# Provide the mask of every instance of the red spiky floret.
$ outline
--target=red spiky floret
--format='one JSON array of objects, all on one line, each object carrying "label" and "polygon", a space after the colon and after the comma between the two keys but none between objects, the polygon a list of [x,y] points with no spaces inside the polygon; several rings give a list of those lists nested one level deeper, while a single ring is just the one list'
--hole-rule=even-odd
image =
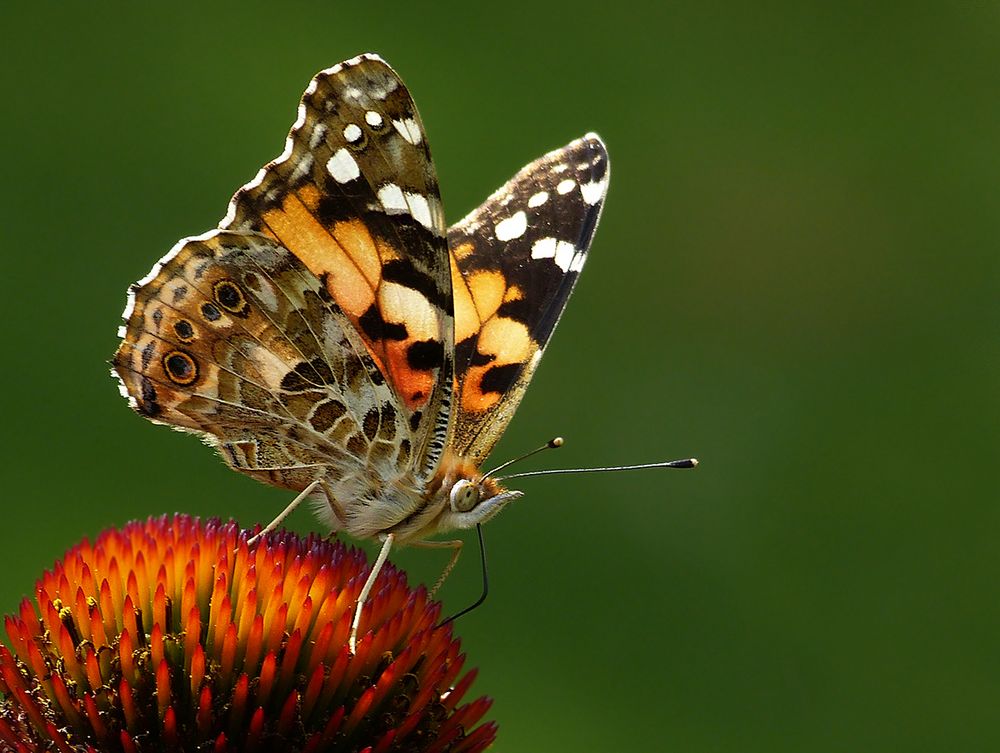
[{"label": "red spiky floret", "polygon": [[462,704],[475,672],[461,673],[465,658],[450,626],[436,627],[440,605],[430,602],[424,588],[410,589],[402,572],[386,565],[366,605],[356,654],[347,647],[352,611],[368,570],[363,552],[317,537],[277,532],[248,547],[248,534],[235,524],[183,516],[163,517],[109,530],[74,547],[37,581],[34,600],[24,599],[17,614],[4,618],[10,648],[0,645],[0,750],[121,752],[161,750],[262,751],[447,751],[473,753],[486,749],[497,736],[493,722],[480,723],[491,702],[484,697]]}]

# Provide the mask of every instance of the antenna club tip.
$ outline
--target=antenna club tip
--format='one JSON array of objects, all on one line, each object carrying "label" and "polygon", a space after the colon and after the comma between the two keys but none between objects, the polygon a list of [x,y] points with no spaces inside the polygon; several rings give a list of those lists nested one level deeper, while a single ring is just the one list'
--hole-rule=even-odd
[{"label": "antenna club tip", "polygon": [[564,445],[564,441],[563,437],[555,437],[549,441],[547,445],[550,448],[558,448]]},{"label": "antenna club tip", "polygon": [[690,458],[689,461],[692,468],[696,467],[700,464],[697,458]]}]

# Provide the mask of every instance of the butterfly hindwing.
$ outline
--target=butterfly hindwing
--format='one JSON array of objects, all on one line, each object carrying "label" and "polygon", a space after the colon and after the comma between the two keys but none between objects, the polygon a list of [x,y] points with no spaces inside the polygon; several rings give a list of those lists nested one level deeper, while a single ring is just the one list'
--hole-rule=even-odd
[{"label": "butterfly hindwing", "polygon": [[234,195],[223,228],[257,232],[276,239],[321,280],[333,301],[354,326],[398,398],[398,402],[421,446],[416,448],[426,476],[433,470],[446,443],[453,376],[453,342],[452,293],[444,221],[436,176],[421,121],[411,96],[395,72],[376,55],[363,55],[319,73],[306,90],[283,153]]},{"label": "butterfly hindwing", "polygon": [[605,146],[596,135],[590,134],[527,165],[481,206],[449,230],[455,312],[456,384],[454,448],[477,464],[487,456],[509,422],[520,401],[580,273],[601,212],[609,177],[609,162]]},{"label": "butterfly hindwing", "polygon": [[409,462],[408,427],[395,406],[395,397],[347,318],[330,313],[325,288],[297,259],[269,238],[253,234],[218,231],[180,242],[132,294],[121,345],[114,358],[115,369],[134,408],[151,419],[205,434],[231,467],[267,482],[292,489],[303,489],[323,468],[336,469],[337,478],[347,478],[367,467],[384,478]]}]

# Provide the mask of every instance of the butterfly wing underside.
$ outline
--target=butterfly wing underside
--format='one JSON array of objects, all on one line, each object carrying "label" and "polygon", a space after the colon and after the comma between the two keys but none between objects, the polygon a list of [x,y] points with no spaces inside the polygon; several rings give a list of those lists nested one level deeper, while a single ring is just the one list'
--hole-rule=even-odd
[{"label": "butterfly wing underside", "polygon": [[[131,290],[115,369],[132,406],[151,419],[207,435],[231,467],[270,483],[300,489],[325,472],[337,482],[342,499],[379,500],[384,484],[405,476],[424,483],[439,469],[445,447],[478,465],[485,459],[513,416],[582,268],[602,207],[608,183],[608,157],[601,139],[591,134],[530,163],[476,210],[446,232],[437,183],[419,114],[401,79],[376,55],[363,55],[319,73],[306,90],[282,154],[235,194],[219,229],[179,243]],[[379,508],[354,532],[364,535],[391,527],[406,511]]]},{"label": "butterfly wing underside", "polygon": [[297,259],[273,241],[260,235],[215,231],[181,241],[130,294],[122,342],[114,358],[115,371],[131,406],[151,420],[205,435],[231,467],[270,484],[295,489],[305,488],[325,468],[338,468],[345,490],[365,490],[367,483],[358,469],[370,468],[374,474],[389,476],[394,468],[409,463],[412,449],[398,440],[406,434],[405,419],[396,408],[395,396],[347,322],[332,315],[323,286]]},{"label": "butterfly wing underside", "polygon": [[[153,420],[205,434],[232,467],[268,483],[301,489],[327,469],[337,478],[343,498],[363,500],[378,494],[382,483],[411,473],[418,480],[431,476],[446,444],[453,377],[452,293],[444,223],[436,180],[419,115],[399,77],[376,55],[364,55],[317,74],[305,92],[283,153],[236,193],[218,230],[180,241],[130,292],[115,370],[131,405]],[[399,511],[385,510],[378,515],[390,523]]]},{"label": "butterfly wing underside", "polygon": [[455,451],[479,464],[486,458],[513,416],[579,276],[602,209],[609,178],[609,161],[603,142],[592,133],[527,165],[483,204],[448,231],[448,244],[451,252],[455,310],[456,390],[453,443]]},{"label": "butterfly wing underside", "polygon": [[452,296],[443,213],[435,174],[423,126],[412,98],[397,74],[380,58],[369,53],[323,71],[312,80],[303,97],[284,152],[234,195],[222,228],[263,234],[284,246],[319,279],[335,305],[349,321],[395,392],[410,429],[422,464],[417,476],[431,476],[448,441],[448,421],[453,383],[453,339]]}]

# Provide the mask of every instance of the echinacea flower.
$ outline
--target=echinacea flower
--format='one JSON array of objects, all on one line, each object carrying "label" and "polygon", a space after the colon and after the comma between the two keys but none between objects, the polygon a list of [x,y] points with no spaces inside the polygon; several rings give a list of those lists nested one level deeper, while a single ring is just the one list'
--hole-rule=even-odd
[{"label": "echinacea flower", "polygon": [[368,570],[363,553],[339,543],[279,531],[250,546],[237,525],[176,515],[132,523],[75,546],[37,581],[34,602],[25,598],[17,614],[4,619],[11,649],[0,644],[0,751],[370,751],[451,751],[469,753],[486,749],[497,733],[493,722],[476,726],[491,703],[485,697],[460,705],[476,672],[461,673],[464,659],[450,626],[436,627],[440,605],[430,602],[424,588],[409,589],[403,573],[387,565],[365,606],[361,638],[353,655],[347,647],[352,611]]}]

